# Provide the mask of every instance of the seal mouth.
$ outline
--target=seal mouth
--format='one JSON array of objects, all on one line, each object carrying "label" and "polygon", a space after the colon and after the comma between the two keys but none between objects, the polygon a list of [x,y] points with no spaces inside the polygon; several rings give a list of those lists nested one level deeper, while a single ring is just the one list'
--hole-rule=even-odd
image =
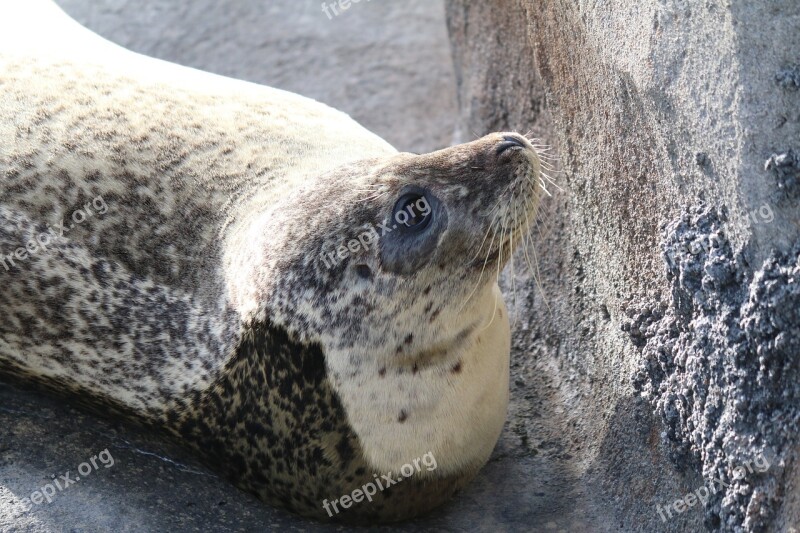
[{"label": "seal mouth", "polygon": [[510,247],[513,241],[513,236],[510,236],[498,244],[494,251],[490,252],[486,258],[482,261],[478,260],[475,266],[479,266],[483,264],[492,264],[499,261],[504,250],[510,250]]},{"label": "seal mouth", "polygon": [[505,263],[512,255],[514,245],[518,243],[523,234],[527,231],[526,227],[519,225],[509,232],[508,236],[501,240],[496,247],[484,257],[478,256],[467,266],[472,270],[481,270],[488,266],[497,263]]}]

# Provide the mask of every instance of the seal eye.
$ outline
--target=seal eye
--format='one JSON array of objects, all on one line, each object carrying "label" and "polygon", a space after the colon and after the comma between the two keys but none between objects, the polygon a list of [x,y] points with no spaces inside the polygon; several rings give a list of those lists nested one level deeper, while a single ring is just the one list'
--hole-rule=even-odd
[{"label": "seal eye", "polygon": [[401,275],[409,275],[426,266],[434,257],[443,233],[448,225],[448,214],[444,204],[429,190],[412,185],[399,192],[391,212],[392,219],[387,218],[381,226],[383,230],[380,236],[379,249],[380,266],[383,272]]},{"label": "seal eye", "polygon": [[416,232],[421,231],[428,227],[433,217],[431,207],[425,195],[417,193],[409,193],[402,196],[396,203],[393,210],[393,218],[401,229],[410,230]]}]

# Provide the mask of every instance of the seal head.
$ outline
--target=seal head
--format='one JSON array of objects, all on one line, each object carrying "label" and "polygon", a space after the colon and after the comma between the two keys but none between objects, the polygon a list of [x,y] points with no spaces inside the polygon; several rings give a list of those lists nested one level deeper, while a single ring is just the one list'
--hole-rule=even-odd
[{"label": "seal head", "polygon": [[530,225],[541,195],[539,156],[528,141],[516,133],[497,133],[469,143],[422,155],[405,153],[352,163],[310,180],[243,226],[226,268],[236,309],[258,321],[268,319],[286,330],[296,342],[319,345],[324,356],[326,376],[356,437],[360,454],[373,472],[397,472],[403,465],[430,452],[436,457],[437,470],[418,472],[419,478],[471,479],[488,458],[504,423],[508,400],[509,326],[495,278]]}]

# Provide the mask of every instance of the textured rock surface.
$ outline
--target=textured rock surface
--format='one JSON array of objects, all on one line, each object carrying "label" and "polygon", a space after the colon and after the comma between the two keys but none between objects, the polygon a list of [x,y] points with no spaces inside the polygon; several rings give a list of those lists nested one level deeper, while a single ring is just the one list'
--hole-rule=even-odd
[{"label": "textured rock surface", "polygon": [[[687,2],[664,0],[594,2],[498,0],[483,3],[449,0],[447,9],[457,71],[462,133],[509,128],[540,131],[560,156],[562,193],[555,195],[536,238],[541,290],[523,273],[516,282],[522,320],[528,322],[516,339],[528,348],[515,354],[516,364],[548,369],[567,412],[559,442],[567,445],[570,457],[561,464],[572,469],[577,482],[587,488],[588,503],[605,511],[614,526],[626,531],[696,531],[706,528],[729,531],[789,530],[800,522],[797,487],[798,415],[797,360],[800,355],[797,260],[800,235],[796,155],[800,141],[800,101],[796,83],[800,41],[800,13],[794,0],[767,2]],[[656,510],[704,486],[716,489],[704,502],[659,516]],[[517,431],[529,437],[538,430],[521,418]],[[737,470],[758,460],[770,468]]]},{"label": "textured rock surface", "polygon": [[[800,366],[796,356],[800,353],[800,249],[769,258],[750,280],[741,255],[733,253],[720,217],[712,208],[697,207],[664,229],[664,254],[672,291],[666,302],[638,307],[632,304],[627,310],[632,319],[626,328],[644,349],[643,370],[635,382],[664,416],[676,465],[690,464],[699,458],[705,479],[717,480],[719,490],[709,499],[706,519],[711,528],[758,530],[768,525],[780,501],[784,468],[791,458],[800,419]],[[739,465],[756,465],[745,475],[734,471]]]}]

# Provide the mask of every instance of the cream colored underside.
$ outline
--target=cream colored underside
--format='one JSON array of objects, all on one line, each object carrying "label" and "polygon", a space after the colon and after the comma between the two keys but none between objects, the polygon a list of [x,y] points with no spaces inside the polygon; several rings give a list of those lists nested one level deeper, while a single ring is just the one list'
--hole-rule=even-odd
[{"label": "cream colored underside", "polygon": [[[363,364],[367,366],[357,379],[347,379],[346,374],[350,353],[330,353],[328,360],[332,371],[344,376],[336,386],[353,428],[359,437],[366,457],[380,475],[391,471],[396,479],[400,468],[431,451],[437,462],[436,475],[447,475],[482,466],[491,453],[505,422],[509,397],[509,372],[510,330],[506,308],[498,287],[493,283],[486,286],[467,315],[470,320],[478,320],[482,324],[460,348],[448,354],[441,364],[422,369],[416,374],[387,372],[384,378],[377,378],[381,363],[365,358]],[[442,325],[444,330],[456,331],[467,324]],[[461,360],[461,372],[455,373],[450,369]],[[401,410],[408,414],[403,423],[397,419]]]}]

